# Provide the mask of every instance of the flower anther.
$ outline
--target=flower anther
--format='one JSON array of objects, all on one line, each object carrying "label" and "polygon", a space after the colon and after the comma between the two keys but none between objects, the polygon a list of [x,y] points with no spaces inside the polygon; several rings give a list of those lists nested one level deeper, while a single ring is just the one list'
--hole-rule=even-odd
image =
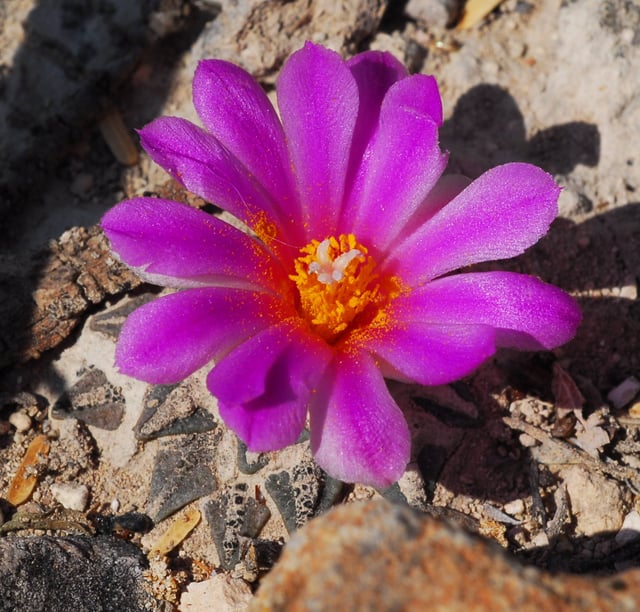
[{"label": "flower anther", "polygon": [[332,236],[321,241],[313,240],[300,250],[302,254],[294,262],[296,273],[290,276],[297,286],[299,297],[299,308],[302,315],[308,322],[313,331],[330,343],[334,343],[349,329],[357,326],[359,316],[364,313],[371,314],[380,309],[391,297],[383,288],[387,283],[383,283],[376,269],[376,263],[366,247],[358,242],[353,234],[343,234],[336,237]]}]

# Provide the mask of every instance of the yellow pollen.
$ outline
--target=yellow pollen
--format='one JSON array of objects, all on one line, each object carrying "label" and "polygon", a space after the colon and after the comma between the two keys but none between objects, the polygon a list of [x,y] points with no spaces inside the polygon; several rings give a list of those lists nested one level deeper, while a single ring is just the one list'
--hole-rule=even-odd
[{"label": "yellow pollen", "polygon": [[270,221],[264,211],[253,215],[249,222],[250,227],[261,240],[267,245],[271,244],[271,243],[277,234],[277,229],[274,223]]},{"label": "yellow pollen", "polygon": [[387,302],[388,296],[381,288],[382,283],[375,271],[376,265],[366,248],[357,242],[353,234],[343,235],[337,238],[332,236],[320,242],[315,240],[301,249],[302,255],[295,260],[295,274],[289,277],[298,287],[300,311],[316,333],[329,342],[334,341],[352,325],[356,317],[368,309],[373,308],[377,311],[382,304]]}]

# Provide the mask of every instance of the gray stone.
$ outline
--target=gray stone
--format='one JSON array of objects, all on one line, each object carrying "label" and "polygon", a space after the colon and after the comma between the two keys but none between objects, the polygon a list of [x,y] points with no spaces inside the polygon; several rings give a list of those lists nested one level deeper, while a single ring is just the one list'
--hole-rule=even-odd
[{"label": "gray stone", "polygon": [[156,297],[154,293],[145,293],[136,296],[103,311],[92,317],[89,324],[89,328],[114,341],[118,338],[122,326],[130,314],[139,307],[148,302]]},{"label": "gray stone", "polygon": [[209,525],[221,565],[224,569],[231,570],[242,560],[242,551],[241,542],[243,538],[256,538],[269,519],[271,514],[267,506],[257,501],[251,496],[248,485],[242,482],[238,482],[233,485],[229,485],[212,499],[206,502],[204,509],[204,514]]},{"label": "gray stone", "polygon": [[237,459],[238,469],[244,474],[248,475],[257,473],[259,471],[267,465],[269,461],[267,456],[263,453],[257,453],[257,457],[250,462],[247,456],[248,449],[245,443],[238,439],[237,442]]},{"label": "gray stone", "polygon": [[92,369],[81,378],[74,386],[61,396],[52,409],[52,416],[56,418],[75,418],[93,426],[112,431],[117,429],[121,422],[124,414],[125,402],[120,390],[108,381],[104,372],[98,369]]},{"label": "gray stone", "polygon": [[283,518],[286,528],[290,533],[307,522],[314,515],[322,486],[320,469],[311,459],[292,468],[291,472],[281,472],[270,475],[265,482],[265,487],[276,504]]},{"label": "gray stone", "polygon": [[190,434],[168,441],[157,454],[151,480],[148,504],[148,512],[157,523],[192,501],[214,492],[217,488],[217,482],[209,466],[214,465],[214,449],[216,441],[215,436],[208,434]]},{"label": "gray stone", "polygon": [[451,24],[455,21],[459,14],[462,3],[458,0],[409,0],[405,7],[405,13],[411,18],[429,27],[434,27],[443,28]]},{"label": "gray stone", "polygon": [[145,441],[169,435],[211,431],[217,426],[217,422],[211,413],[204,408],[198,405],[188,384],[180,384],[178,385],[158,385],[151,387],[144,399],[144,405],[142,413],[134,429],[136,438]]}]

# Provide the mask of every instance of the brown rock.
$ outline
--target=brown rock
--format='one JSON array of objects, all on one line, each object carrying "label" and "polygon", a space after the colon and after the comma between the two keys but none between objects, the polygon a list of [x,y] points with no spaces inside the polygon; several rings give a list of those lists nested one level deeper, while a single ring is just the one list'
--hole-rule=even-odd
[{"label": "brown rock", "polygon": [[56,346],[69,336],[91,305],[98,304],[109,296],[116,295],[138,286],[141,282],[135,274],[115,259],[109,249],[108,242],[98,225],[88,228],[75,227],[67,231],[34,260],[21,265],[14,261],[12,266],[0,260],[0,289],[5,285],[7,298],[0,307],[0,345],[3,349],[0,359],[0,367],[16,361],[24,361],[39,357],[43,352]]},{"label": "brown rock", "polygon": [[363,41],[375,32],[388,5],[388,0],[345,0],[337,4],[334,0],[239,0],[233,3],[223,3],[221,12],[199,39],[193,50],[193,58],[217,57],[238,63],[258,78],[267,81],[271,80],[289,54],[299,48],[309,39],[320,43],[346,54],[355,52]]},{"label": "brown rock", "polygon": [[493,544],[471,535],[446,523],[419,515],[407,508],[392,505],[384,500],[340,507],[311,522],[295,534],[285,548],[281,559],[263,581],[249,609],[253,611],[306,610],[471,610],[567,610],[571,609],[634,610],[640,591],[640,570],[633,570],[613,577],[592,577],[572,575],[553,576],[531,567],[521,566]]}]

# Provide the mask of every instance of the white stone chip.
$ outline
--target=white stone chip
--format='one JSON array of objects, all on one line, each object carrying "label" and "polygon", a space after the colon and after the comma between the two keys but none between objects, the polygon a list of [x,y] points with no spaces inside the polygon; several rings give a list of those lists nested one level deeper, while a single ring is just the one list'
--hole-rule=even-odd
[{"label": "white stone chip", "polygon": [[252,598],[251,590],[248,584],[242,580],[221,574],[216,574],[209,579],[198,583],[191,583],[182,595],[180,602],[180,610],[184,612],[197,612],[203,610],[215,610],[219,612],[237,612],[246,609]]},{"label": "white stone chip", "polygon": [[63,483],[55,483],[51,485],[51,492],[55,499],[65,508],[78,511],[84,511],[87,507],[89,496],[89,491],[86,485],[79,485]]},{"label": "white stone chip", "polygon": [[525,505],[523,499],[516,499],[511,501],[504,504],[503,507],[504,511],[509,515],[514,516],[520,516],[524,513],[525,509]]},{"label": "white stone chip", "polygon": [[30,430],[32,425],[32,421],[30,417],[25,413],[21,411],[16,411],[9,416],[8,420],[11,425],[15,427],[16,431],[20,433],[24,433]]}]

